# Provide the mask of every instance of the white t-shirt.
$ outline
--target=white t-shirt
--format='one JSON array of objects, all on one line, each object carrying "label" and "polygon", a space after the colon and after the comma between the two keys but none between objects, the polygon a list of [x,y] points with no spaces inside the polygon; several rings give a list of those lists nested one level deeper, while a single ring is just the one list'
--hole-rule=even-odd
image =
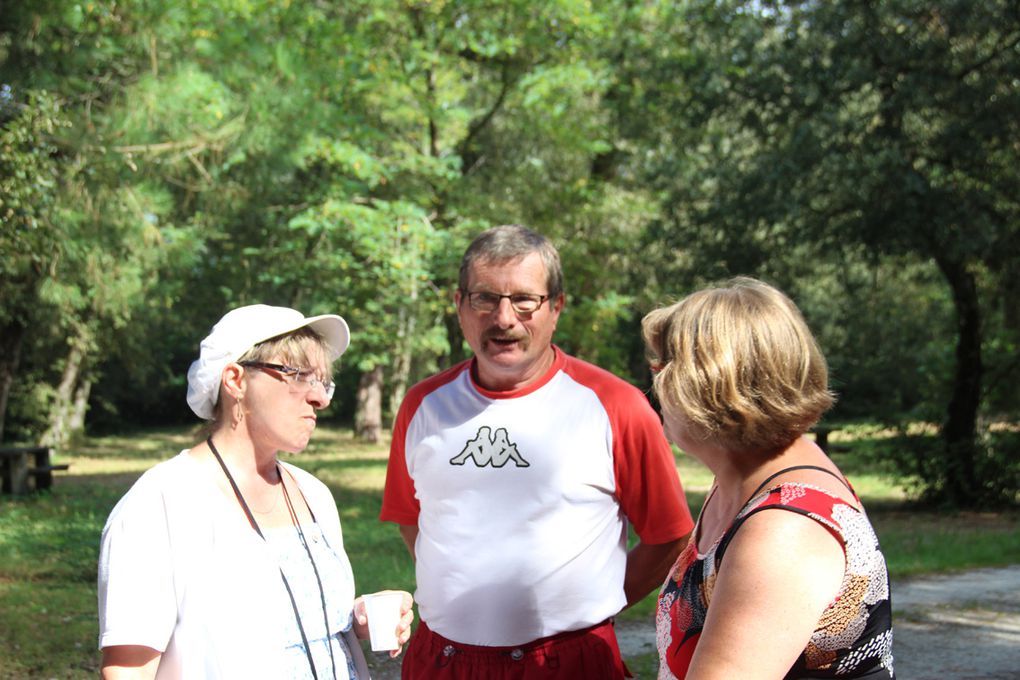
[{"label": "white t-shirt", "polygon": [[406,397],[395,424],[381,518],[420,529],[415,547],[418,605],[421,619],[442,636],[462,643],[495,646],[514,645],[600,623],[625,606],[624,581],[628,519],[646,543],[665,543],[686,536],[693,523],[682,492],[671,451],[658,418],[641,391],[603,370],[557,351],[554,364],[542,379],[520,391],[496,393],[485,390],[472,381],[470,360],[415,386]]},{"label": "white t-shirt", "polygon": [[[143,645],[162,652],[157,679],[196,678],[286,678],[283,649],[288,645],[288,626],[295,617],[273,548],[258,535],[187,451],[148,470],[115,506],[104,528],[99,563],[99,648],[118,645]],[[339,564],[330,565],[341,574],[340,587],[331,589],[331,626],[336,632],[348,624],[354,597],[353,574],[344,549],[338,513],[329,489],[308,473],[285,463],[280,463],[294,476]],[[321,615],[302,620],[312,639],[324,626]],[[337,659],[338,676],[346,677],[346,660]],[[360,657],[361,650],[355,642],[351,653]]]}]

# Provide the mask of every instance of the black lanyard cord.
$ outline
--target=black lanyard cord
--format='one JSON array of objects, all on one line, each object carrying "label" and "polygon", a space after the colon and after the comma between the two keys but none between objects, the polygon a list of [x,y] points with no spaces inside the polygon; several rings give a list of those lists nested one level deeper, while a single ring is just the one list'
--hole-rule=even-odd
[{"label": "black lanyard cord", "polygon": [[[334,680],[336,679],[336,670],[329,630],[323,589],[316,565],[301,530],[289,498],[279,465],[276,466],[284,492],[285,499],[301,540],[311,560],[314,574],[318,583],[326,626],[327,644],[329,648]],[[265,537],[243,497],[240,490],[209,435],[206,442],[224,473],[238,501],[255,532],[265,541]],[[280,566],[280,574],[291,603],[313,679],[318,680],[318,677],[308,641],[297,604],[285,573]]]},{"label": "black lanyard cord", "polygon": [[[319,590],[321,607],[323,614],[324,626],[334,679],[336,678],[336,666],[330,632],[327,607],[323,587],[317,566],[300,523],[297,517],[285,484],[283,484],[284,497],[294,525],[311,564]],[[282,472],[278,463],[277,468],[282,481]],[[307,508],[307,499],[305,503]]]}]

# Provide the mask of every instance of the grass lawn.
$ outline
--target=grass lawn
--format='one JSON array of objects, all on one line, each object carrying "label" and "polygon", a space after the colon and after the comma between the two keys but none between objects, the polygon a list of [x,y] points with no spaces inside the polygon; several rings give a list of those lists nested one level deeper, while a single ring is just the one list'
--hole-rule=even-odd
[{"label": "grass lawn", "polygon": [[[71,464],[70,472],[58,474],[53,490],[18,498],[0,497],[0,680],[35,678],[95,678],[98,672],[96,604],[96,563],[99,537],[106,517],[119,498],[142,472],[201,438],[198,430],[178,429],[90,439],[72,452],[57,456],[56,462]],[[913,509],[902,491],[883,472],[856,459],[852,450],[836,457],[864,500],[881,539],[894,579],[921,573],[1020,563],[1020,512],[977,514],[940,514]],[[354,566],[359,593],[394,587],[413,590],[413,567],[395,526],[377,522],[387,458],[387,445],[368,446],[354,441],[349,430],[321,425],[308,451],[288,459],[318,476],[332,489],[340,509],[347,551]],[[704,467],[682,455],[676,461],[693,510],[699,509],[712,478]],[[639,678],[655,677],[654,654],[627,660]],[[650,618],[655,599],[654,594],[621,615],[625,618]]]}]

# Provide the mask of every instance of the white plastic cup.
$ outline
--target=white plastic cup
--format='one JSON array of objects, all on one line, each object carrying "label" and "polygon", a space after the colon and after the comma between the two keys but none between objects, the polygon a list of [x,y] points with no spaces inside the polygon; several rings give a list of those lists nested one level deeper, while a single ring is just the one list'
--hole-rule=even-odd
[{"label": "white plastic cup", "polygon": [[401,608],[404,597],[402,592],[394,591],[367,594],[363,597],[369,628],[372,652],[396,650],[399,646],[397,635],[397,630],[401,617]]}]

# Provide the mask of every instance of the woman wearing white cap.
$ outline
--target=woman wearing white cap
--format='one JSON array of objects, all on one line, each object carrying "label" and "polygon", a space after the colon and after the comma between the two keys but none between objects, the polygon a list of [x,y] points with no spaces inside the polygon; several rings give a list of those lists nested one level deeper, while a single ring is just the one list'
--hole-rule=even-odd
[{"label": "woman wearing white cap", "polygon": [[[306,447],[316,424],[316,412],[328,404],[333,393],[332,364],[350,344],[347,323],[337,315],[307,317],[289,308],[255,305],[237,308],[224,316],[201,343],[200,355],[188,372],[188,403],[197,415],[212,422],[208,439],[147,471],[113,509],[104,530],[99,565],[99,615],[103,678],[296,678],[368,680],[369,674],[357,639],[367,638],[368,624],[364,606],[355,596],[352,570],[344,549],[336,503],[327,487],[305,471],[278,460],[278,451],[299,452]],[[397,638],[402,646],[410,635],[412,597],[405,592]]]}]

